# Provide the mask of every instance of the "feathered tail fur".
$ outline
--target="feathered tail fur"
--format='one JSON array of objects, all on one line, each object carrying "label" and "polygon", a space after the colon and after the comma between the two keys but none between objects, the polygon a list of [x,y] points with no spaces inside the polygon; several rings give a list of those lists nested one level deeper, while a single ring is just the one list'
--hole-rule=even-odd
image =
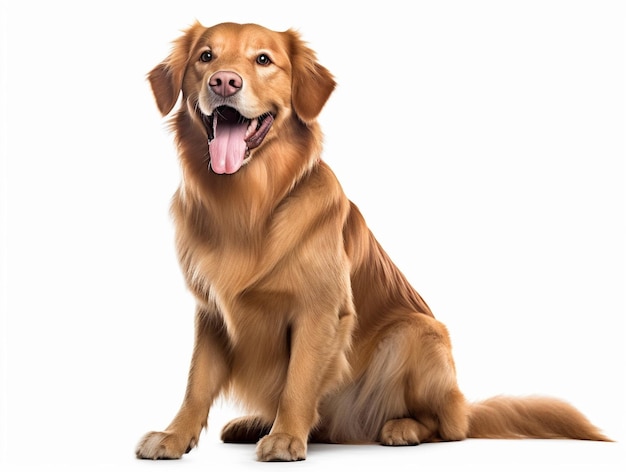
[{"label": "feathered tail fur", "polygon": [[577,409],[565,402],[557,399],[538,397],[524,397],[520,398],[498,396],[484,401],[472,404],[470,408],[468,438],[497,438],[506,439],[529,438],[565,438],[600,441],[613,441],[604,435],[581,413]]}]

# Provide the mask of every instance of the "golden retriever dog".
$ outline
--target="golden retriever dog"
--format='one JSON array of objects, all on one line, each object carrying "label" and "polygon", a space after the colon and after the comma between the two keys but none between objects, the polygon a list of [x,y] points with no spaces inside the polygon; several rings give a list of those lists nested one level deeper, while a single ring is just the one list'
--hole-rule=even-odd
[{"label": "golden retriever dog", "polygon": [[150,459],[178,459],[196,445],[213,403],[220,395],[237,400],[250,414],[227,423],[220,434],[223,441],[256,443],[256,454],[259,461],[293,461],[305,459],[308,442],[371,443],[397,446],[472,438],[569,438],[605,441],[609,440],[576,409],[558,399],[527,397],[498,397],[470,404],[458,387],[448,332],[378,243],[355,205],[346,197],[335,175],[320,157],[322,137],[317,118],[335,87],[335,80],[295,30],[276,32],[254,24],[223,23],[207,28],[196,22],[175,41],[170,55],[147,75],[159,110],[166,116],[180,103],[171,120],[182,168],[181,183],[172,200],[178,258],[188,286],[196,299],[195,342],[185,396],[179,412],[165,431],[147,433],[136,447],[136,457]]}]

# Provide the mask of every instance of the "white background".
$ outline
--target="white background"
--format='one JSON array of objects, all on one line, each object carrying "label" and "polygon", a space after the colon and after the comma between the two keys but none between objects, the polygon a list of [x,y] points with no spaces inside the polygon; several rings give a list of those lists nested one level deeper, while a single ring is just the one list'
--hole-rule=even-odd
[{"label": "white background", "polygon": [[[48,2],[15,0],[1,3],[1,87],[0,274],[1,352],[0,453],[3,470],[131,470],[136,471],[349,467],[379,466],[387,469],[426,470],[475,465],[498,470],[550,468],[614,469],[625,460],[625,246],[624,158],[625,10],[622,2],[602,1],[313,1]],[[325,133],[325,157],[387,251],[451,331],[461,387],[471,401],[502,393],[551,395],[569,400],[619,443],[605,444],[574,441],[469,441],[398,449],[375,446],[311,446],[306,462],[285,466],[255,463],[253,447],[220,444],[219,427],[234,414],[232,405],[216,405],[199,447],[180,461],[156,463],[134,459],[134,445],[145,431],[166,427],[183,398],[192,340],[193,302],[185,288],[176,261],[168,206],[180,174],[174,148],[144,75],[168,54],[171,40],[196,19],[207,25],[224,21],[255,22],[279,30],[296,27],[339,83],[320,119]]]}]

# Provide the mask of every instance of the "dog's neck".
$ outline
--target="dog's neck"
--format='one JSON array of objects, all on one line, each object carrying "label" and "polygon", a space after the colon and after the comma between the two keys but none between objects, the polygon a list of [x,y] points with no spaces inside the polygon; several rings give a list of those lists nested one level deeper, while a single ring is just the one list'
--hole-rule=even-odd
[{"label": "dog's neck", "polygon": [[[185,136],[176,136],[180,149],[180,155],[183,172],[181,186],[179,190],[179,203],[187,207],[186,212],[204,212],[214,223],[209,233],[219,233],[223,227],[235,233],[221,235],[230,240],[242,238],[248,240],[263,232],[275,211],[320,160],[321,146],[315,138],[319,131],[319,125],[315,123],[305,125],[294,117],[289,125],[284,128],[280,141],[274,137],[267,139],[260,148],[254,150],[251,161],[233,175],[216,175],[210,168],[206,132],[184,110],[173,119],[186,121],[185,125],[174,128],[187,130]],[[230,224],[223,224],[226,219]]]}]

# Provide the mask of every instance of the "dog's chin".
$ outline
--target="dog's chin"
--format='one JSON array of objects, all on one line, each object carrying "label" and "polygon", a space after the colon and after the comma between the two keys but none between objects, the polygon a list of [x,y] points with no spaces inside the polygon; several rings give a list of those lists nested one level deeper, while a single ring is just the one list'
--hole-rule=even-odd
[{"label": "dog's chin", "polygon": [[274,121],[274,116],[270,111],[255,118],[247,118],[234,108],[227,106],[221,106],[213,110],[210,115],[202,114],[202,119],[207,132],[210,158],[210,169],[217,174],[232,174],[236,172],[251,160],[251,151],[257,148],[262,144]]}]

